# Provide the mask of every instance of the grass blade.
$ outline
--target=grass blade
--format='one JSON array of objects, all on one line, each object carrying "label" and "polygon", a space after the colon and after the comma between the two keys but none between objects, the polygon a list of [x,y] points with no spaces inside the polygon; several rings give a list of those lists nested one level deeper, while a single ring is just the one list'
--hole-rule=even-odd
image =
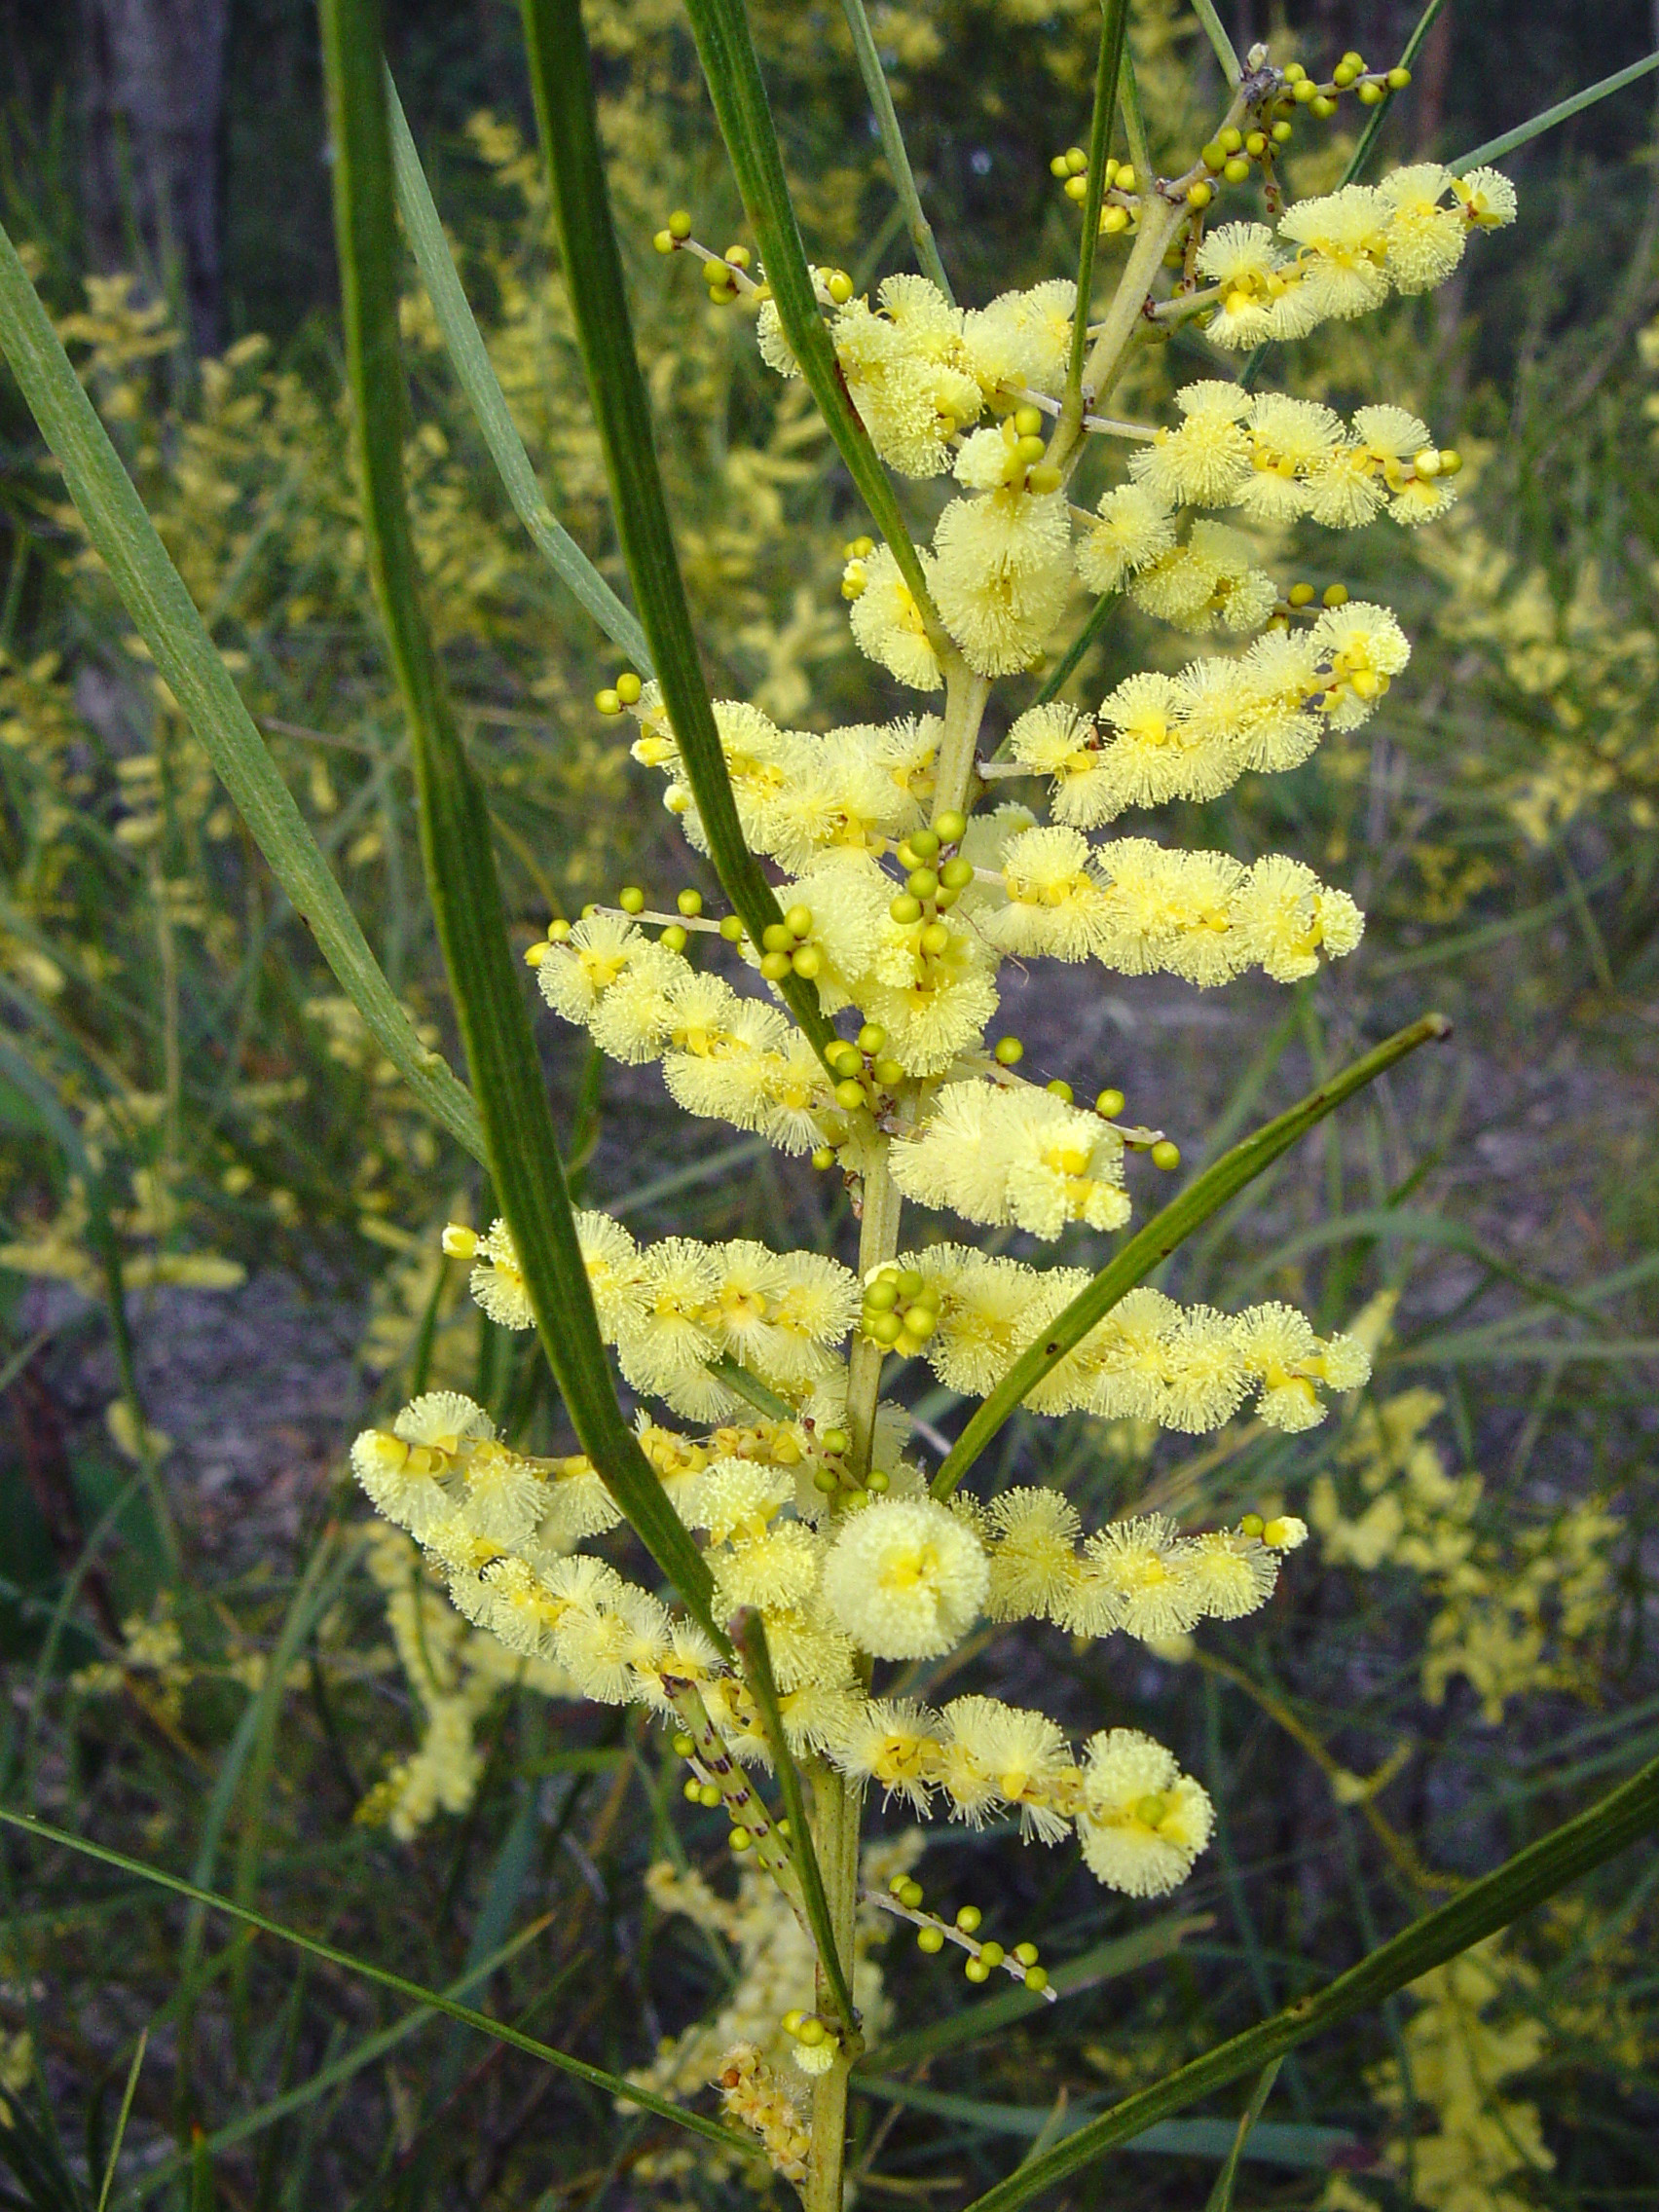
[{"label": "grass blade", "polygon": [[940,622],[922,569],[888,475],[847,393],[831,341],[821,315],[788,187],[769,103],[742,0],[686,0],[686,9],[718,120],[745,207],[759,243],[765,276],[772,289],[783,330],[856,486],[894,555],[942,661],[956,657]]},{"label": "grass blade", "polygon": [[1423,1044],[1448,1037],[1452,1026],[1443,1014],[1429,1014],[1385,1041],[1227,1153],[1125,1244],[1113,1260],[1023,1353],[974,1414],[933,1480],[933,1494],[945,1497],[1027,1395],[1121,1299],[1138,1284],[1204,1222],[1341,1104]]},{"label": "grass blade", "polygon": [[1453,174],[1460,177],[1475,167],[1497,161],[1604,98],[1659,69],[1659,51],[1594,84],[1496,138],[1482,145],[1447,165]]},{"label": "grass blade", "polygon": [[1659,1760],[1655,1760],[1590,1809],[1550,1832],[1324,1986],[1122,2103],[973,2201],[967,2212],[1013,2212],[1108,2150],[1238,2078],[1259,2070],[1310,2036],[1374,2006],[1532,1908],[1659,1827]]},{"label": "grass blade", "polygon": [[[1397,95],[1393,89],[1384,84],[1382,97],[1373,109],[1341,179],[1343,185],[1357,181],[1366,166],[1384,120]],[[1447,0],[1428,0],[1424,10],[1399,57],[1399,66],[1410,69]]]},{"label": "grass blade", "polygon": [[333,155],[333,185],[354,445],[370,571],[410,731],[428,894],[479,1104],[489,1171],[517,1250],[541,1344],[583,1449],[653,1558],[722,1650],[730,1648],[708,1608],[713,1577],[621,1414],[596,1317],[518,969],[507,937],[484,793],[461,744],[422,608],[401,470],[408,402],[400,356],[390,144],[375,0],[320,0]]},{"label": "grass blade", "polygon": [[[657,464],[648,400],[636,352],[600,146],[591,65],[578,0],[523,0],[523,15],[538,125],[548,169],[565,278],[604,454],[618,534],[672,723],[722,886],[756,943],[782,915],[758,863],[744,841],[691,624]],[[798,1023],[821,1052],[833,1037],[813,986],[792,976],[780,986]]]},{"label": "grass blade", "polygon": [[354,1975],[390,1990],[414,2004],[442,2014],[644,2110],[648,2111],[727,2149],[753,2154],[753,2142],[641,2086],[546,2045],[446,1995],[303,1934],[233,1900],[40,1821],[0,1807],[0,1825],[100,1862],[216,1911]]},{"label": "grass blade", "polygon": [[923,210],[880,56],[862,0],[841,0],[860,72],[869,98],[901,210],[921,270],[954,305],[954,294],[940,259],[935,236]]},{"label": "grass blade", "polygon": [[147,2046],[149,2030],[147,2026],[140,2034],[129,2070],[97,2200],[96,2212],[105,2212]]},{"label": "grass blade", "polygon": [[1265,2067],[1238,2124],[1235,2140],[1206,2203],[1205,2212],[1231,2212],[1237,2171],[1253,2130],[1267,2102],[1283,2061],[1275,2057]]},{"label": "grass blade", "polygon": [[644,677],[655,673],[645,635],[639,623],[554,515],[542,493],[472,314],[389,71],[386,79],[395,192],[403,225],[454,368],[504,487],[530,537],[560,579]]},{"label": "grass blade", "polygon": [[744,1659],[746,1678],[758,1706],[790,1825],[789,1849],[800,1879],[802,1899],[821,1964],[844,2028],[850,2036],[856,2032],[858,2019],[847,1972],[835,1938],[831,1917],[808,1820],[798,1771],[787,1740],[762,1618],[757,1610],[748,1609],[733,1638]]},{"label": "grass blade", "polygon": [[278,881],[371,1034],[426,1111],[475,1157],[482,1157],[483,1133],[473,1102],[440,1055],[422,1046],[273,760],[46,314],[9,236],[0,228],[0,343],[32,415],[62,469],[66,487],[137,631]]}]

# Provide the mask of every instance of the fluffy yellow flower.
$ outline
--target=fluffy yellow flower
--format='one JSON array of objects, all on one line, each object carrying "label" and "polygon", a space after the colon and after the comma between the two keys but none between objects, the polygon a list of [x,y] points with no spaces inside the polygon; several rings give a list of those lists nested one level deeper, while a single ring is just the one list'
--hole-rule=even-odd
[{"label": "fluffy yellow flower", "polygon": [[1116,1729],[1095,1734],[1086,1745],[1082,1808],[1077,1826],[1086,1862],[1102,1883],[1126,1895],[1145,1898],[1166,1894],[1188,1878],[1197,1858],[1207,1846],[1213,1826],[1213,1807],[1202,1787],[1182,1773],[1171,1753],[1139,1731]]},{"label": "fluffy yellow flower", "polygon": [[876,1500],[844,1519],[825,1562],[822,1583],[824,1601],[830,1614],[862,1649],[878,1658],[903,1659],[940,1656],[960,1641],[979,1613],[987,1590],[988,1568],[982,1544],[962,1520],[932,1500]]}]

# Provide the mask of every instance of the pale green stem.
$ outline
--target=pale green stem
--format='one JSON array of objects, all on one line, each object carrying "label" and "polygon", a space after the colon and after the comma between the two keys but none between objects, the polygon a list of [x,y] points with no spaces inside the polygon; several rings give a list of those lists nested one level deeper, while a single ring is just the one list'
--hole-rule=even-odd
[{"label": "pale green stem", "polygon": [[973,779],[978,732],[989,695],[990,683],[958,660],[946,669],[946,700],[943,727],[937,760],[933,817],[951,810],[968,812],[968,796]]},{"label": "pale green stem", "polygon": [[[814,1798],[814,1841],[825,1885],[837,1948],[851,1974],[858,1896],[863,1786],[840,1776],[821,1760],[809,1767]],[[812,2116],[812,2144],[805,2198],[807,2212],[842,2212],[848,2082],[859,2049],[841,2044],[830,2070],[815,2081]],[[827,2017],[832,2010],[832,2002],[820,1967],[816,2003]]]},{"label": "pale green stem", "polygon": [[[860,1280],[894,1257],[898,1249],[903,1199],[889,1175],[886,1139],[878,1139],[878,1147],[864,1181],[859,1259]],[[861,1478],[869,1468],[874,1417],[885,1347],[861,1335],[855,1337],[849,1359],[847,1416],[853,1468]]]},{"label": "pale green stem", "polygon": [[859,66],[869,98],[903,217],[922,271],[954,305],[954,295],[940,259],[935,236],[922,207],[879,54],[862,0],[841,0]]}]

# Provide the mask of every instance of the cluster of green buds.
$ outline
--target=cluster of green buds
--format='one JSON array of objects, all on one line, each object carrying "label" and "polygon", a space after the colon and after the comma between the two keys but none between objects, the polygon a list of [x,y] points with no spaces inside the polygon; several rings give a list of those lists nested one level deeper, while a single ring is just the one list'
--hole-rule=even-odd
[{"label": "cluster of green buds", "polygon": [[1405,90],[1412,82],[1410,70],[1401,65],[1383,70],[1371,70],[1357,52],[1350,49],[1341,57],[1328,82],[1314,81],[1301,63],[1290,63],[1284,71],[1286,93],[1276,110],[1287,115],[1294,106],[1307,106],[1315,117],[1323,120],[1336,113],[1341,95],[1351,89],[1362,105],[1379,106],[1389,93]]},{"label": "cluster of green buds", "polygon": [[919,1354],[937,1328],[941,1293],[917,1271],[901,1269],[889,1263],[874,1273],[865,1286],[860,1327],[866,1338],[907,1358]]},{"label": "cluster of green buds", "polygon": [[1061,470],[1045,461],[1044,415],[1037,407],[1024,403],[1003,420],[1002,434],[1009,451],[1002,469],[1002,483],[1012,489],[1022,489],[1041,495],[1058,490],[1063,480]]},{"label": "cluster of green buds", "polygon": [[[1146,1152],[1157,1167],[1172,1171],[1182,1161],[1178,1145],[1159,1132],[1123,1125],[1121,1120],[1126,1104],[1124,1093],[1114,1086],[1101,1088],[1092,1103],[1092,1110],[1117,1127],[1126,1149]],[[1012,1033],[999,1039],[991,1051],[995,1064],[1012,1072],[1026,1055],[1024,1042]],[[1077,1103],[1073,1085],[1057,1077],[1043,1085],[1045,1090],[1067,1104]]]},{"label": "cluster of green buds", "polygon": [[748,275],[755,262],[750,249],[738,242],[728,246],[722,254],[715,253],[692,237],[692,218],[686,209],[678,209],[670,214],[665,225],[654,234],[653,244],[660,254],[685,252],[702,264],[711,306],[727,306],[742,293],[761,297],[769,297],[769,287]]},{"label": "cluster of green buds", "polygon": [[782,922],[766,926],[761,937],[760,974],[768,981],[777,983],[793,973],[810,981],[822,971],[824,957],[819,945],[809,942],[815,923],[810,907],[800,902],[790,905]]},{"label": "cluster of green buds", "polygon": [[923,1887],[909,1875],[896,1876],[886,1892],[866,1891],[866,1899],[881,1909],[910,1922],[917,1928],[916,1947],[926,1955],[938,1955],[948,1942],[968,1953],[964,1967],[965,1979],[977,1984],[986,1982],[998,1969],[1020,1980],[1033,1995],[1043,1996],[1051,2003],[1057,1999],[1047,1972],[1039,1963],[1038,1946],[1025,1939],[1008,1948],[994,1939],[981,1940],[977,1935],[984,1918],[979,1906],[966,1903],[949,1922],[925,1908]]},{"label": "cluster of green buds", "polygon": [[[755,1849],[763,1838],[779,1837],[787,1845],[792,1830],[787,1816],[771,1821],[759,1799],[744,1788],[741,1799],[737,1799],[729,1786],[723,1790],[698,1754],[698,1748],[691,1734],[682,1729],[674,1734],[670,1744],[675,1755],[686,1762],[690,1770],[682,1789],[686,1802],[712,1811],[724,1803],[732,1822],[726,1842],[733,1854],[741,1857]],[[756,1810],[748,1822],[742,1818],[743,1803],[751,1804]]]},{"label": "cluster of green buds", "polygon": [[843,548],[844,565],[841,581],[841,596],[850,603],[862,596],[867,585],[867,572],[865,564],[875,549],[874,540],[867,535],[861,535],[846,542]]},{"label": "cluster of green buds", "polygon": [[[1113,159],[1107,159],[1104,173],[1104,196],[1099,222],[1100,236],[1115,236],[1134,227],[1140,185],[1133,164]],[[1051,173],[1060,180],[1066,196],[1079,205],[1088,198],[1088,155],[1081,147],[1073,146],[1050,160]]]}]

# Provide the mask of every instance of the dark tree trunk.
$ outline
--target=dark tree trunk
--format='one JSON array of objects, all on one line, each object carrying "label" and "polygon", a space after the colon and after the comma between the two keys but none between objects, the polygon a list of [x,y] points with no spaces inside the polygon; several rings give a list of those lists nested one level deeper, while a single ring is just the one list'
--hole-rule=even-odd
[{"label": "dark tree trunk", "polygon": [[83,57],[81,77],[86,155],[84,181],[88,241],[94,264],[107,271],[134,266],[134,242],[159,281],[176,270],[197,351],[211,352],[221,344],[220,154],[228,0],[81,0]]}]

